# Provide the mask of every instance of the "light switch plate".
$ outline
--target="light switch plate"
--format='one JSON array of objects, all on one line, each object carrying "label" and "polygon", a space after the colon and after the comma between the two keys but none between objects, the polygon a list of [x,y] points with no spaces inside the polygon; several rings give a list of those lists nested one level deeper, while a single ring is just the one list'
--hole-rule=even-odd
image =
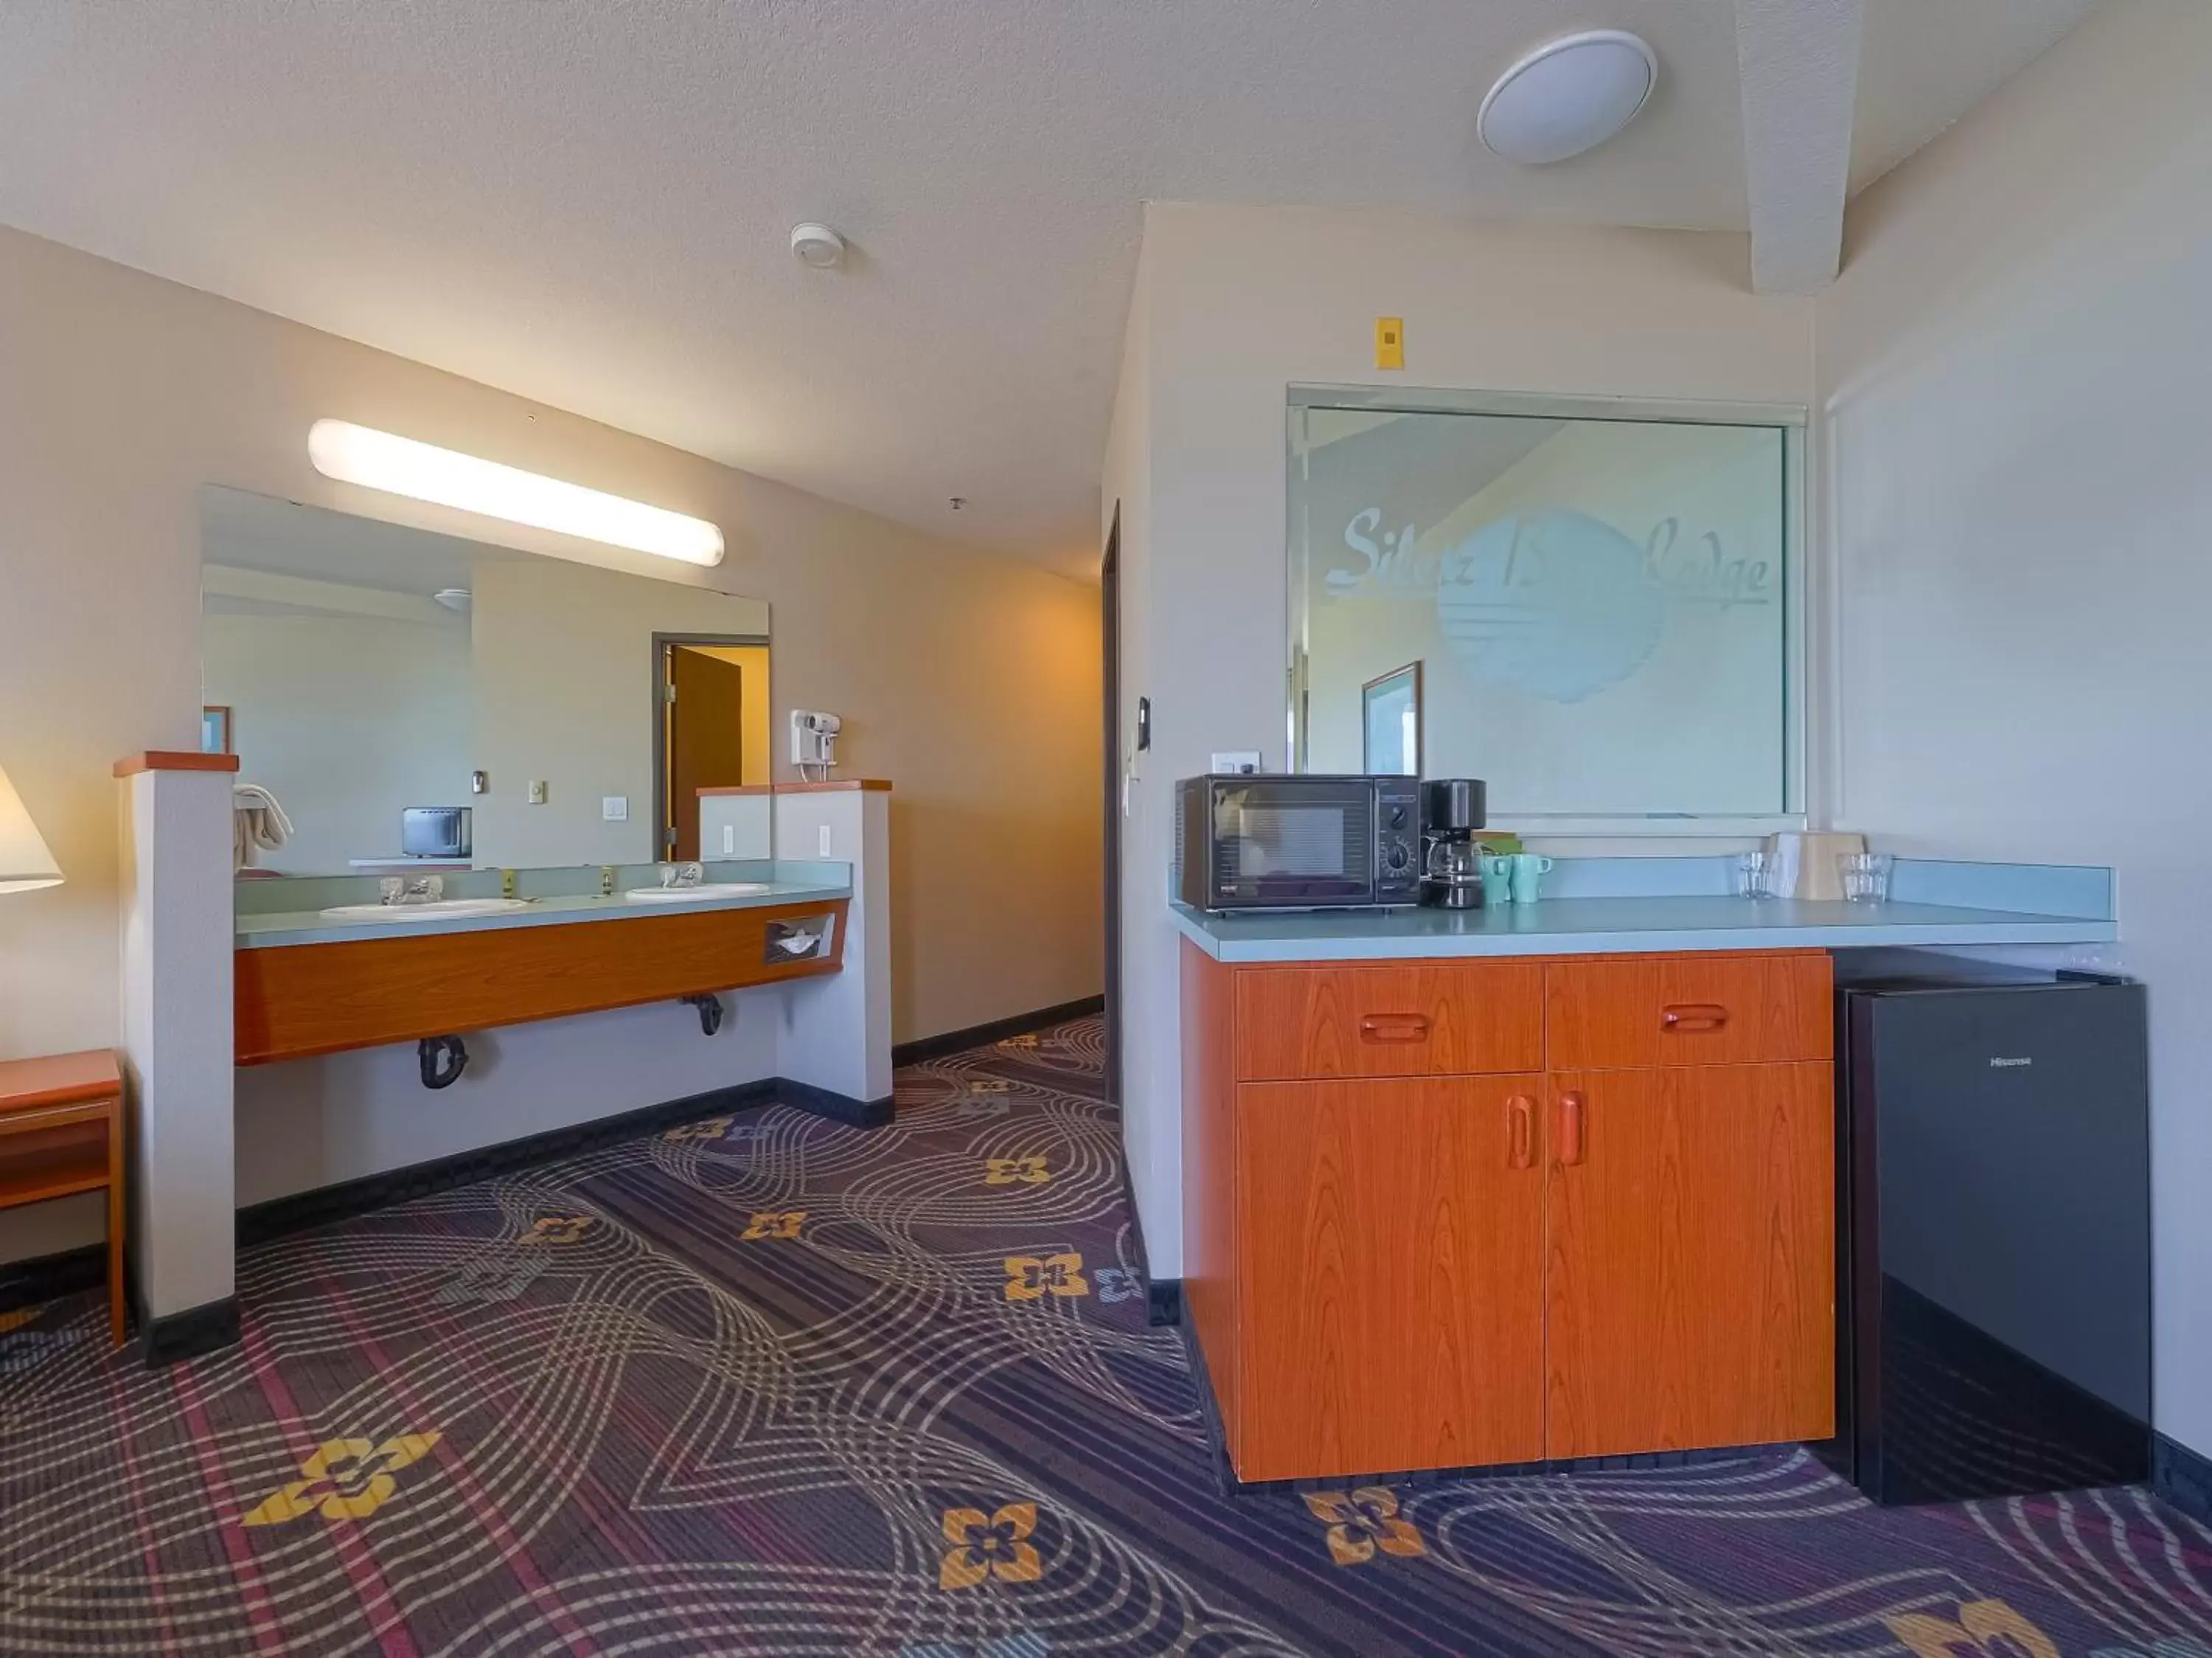
[{"label": "light switch plate", "polygon": [[626,796],[603,796],[602,804],[603,821],[619,822],[627,821],[629,815],[629,802]]},{"label": "light switch plate", "polygon": [[733,825],[725,824],[722,832],[722,850],[726,856],[733,855],[735,850],[735,832]]},{"label": "light switch plate", "polygon": [[531,780],[527,787],[527,804],[542,805],[546,803],[548,796],[547,783],[544,780]]},{"label": "light switch plate", "polygon": [[1260,769],[1261,757],[1259,751],[1223,751],[1212,753],[1210,757],[1209,771],[1214,773],[1256,773]]},{"label": "light switch plate", "polygon": [[819,826],[818,839],[818,856],[826,859],[831,856],[831,830],[829,825],[825,824]]}]

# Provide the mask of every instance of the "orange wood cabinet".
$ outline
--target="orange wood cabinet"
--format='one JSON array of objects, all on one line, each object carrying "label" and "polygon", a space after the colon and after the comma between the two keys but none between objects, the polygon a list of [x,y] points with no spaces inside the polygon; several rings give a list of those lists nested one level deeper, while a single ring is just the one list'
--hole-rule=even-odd
[{"label": "orange wood cabinet", "polygon": [[[835,900],[555,924],[242,949],[235,951],[234,1051],[237,1065],[253,1065],[726,991],[840,971],[848,902]],[[826,918],[831,929],[828,953],[803,960],[782,960],[770,941],[773,923],[817,925]]]},{"label": "orange wood cabinet", "polygon": [[1824,1437],[1833,1429],[1832,1145],[1827,957],[1821,954],[1313,966],[1226,966],[1184,944],[1185,1297],[1240,1478],[1329,1477]]},{"label": "orange wood cabinet", "polygon": [[111,1342],[119,1345],[125,1337],[127,1315],[124,1274],[126,1214],[124,1091],[118,1064],[113,1051],[102,1050],[38,1059],[0,1062],[0,1209],[101,1190],[106,1192]]}]

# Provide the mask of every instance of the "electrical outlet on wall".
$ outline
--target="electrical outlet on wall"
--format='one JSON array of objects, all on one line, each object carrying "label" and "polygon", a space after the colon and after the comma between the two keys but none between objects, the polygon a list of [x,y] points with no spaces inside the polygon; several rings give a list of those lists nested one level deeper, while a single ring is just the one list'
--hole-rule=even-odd
[{"label": "electrical outlet on wall", "polygon": [[818,856],[826,859],[831,856],[831,829],[828,824],[820,826],[818,834]]},{"label": "electrical outlet on wall", "polygon": [[722,830],[722,850],[726,856],[733,855],[735,850],[735,830],[733,825],[725,824]]},{"label": "electrical outlet on wall", "polygon": [[544,780],[530,780],[527,788],[527,803],[532,805],[542,805],[547,802],[548,795],[548,785]]},{"label": "electrical outlet on wall", "polygon": [[1216,751],[1210,755],[1209,771],[1215,773],[1257,773],[1261,768],[1261,751]]},{"label": "electrical outlet on wall", "polygon": [[621,822],[627,821],[629,815],[629,802],[626,796],[615,795],[603,797],[602,804],[603,821]]}]

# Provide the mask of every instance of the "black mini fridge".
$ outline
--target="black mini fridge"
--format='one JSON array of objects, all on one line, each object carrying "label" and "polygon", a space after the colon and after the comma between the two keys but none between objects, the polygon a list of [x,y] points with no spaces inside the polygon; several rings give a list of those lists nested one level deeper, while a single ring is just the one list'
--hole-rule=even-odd
[{"label": "black mini fridge", "polygon": [[1905,970],[1838,984],[1838,1438],[1814,1449],[1875,1503],[1899,1503],[2056,1490],[2146,1478],[2151,1438],[2151,1338],[2148,1068],[2143,987],[2121,979],[1996,968],[1910,952]]}]

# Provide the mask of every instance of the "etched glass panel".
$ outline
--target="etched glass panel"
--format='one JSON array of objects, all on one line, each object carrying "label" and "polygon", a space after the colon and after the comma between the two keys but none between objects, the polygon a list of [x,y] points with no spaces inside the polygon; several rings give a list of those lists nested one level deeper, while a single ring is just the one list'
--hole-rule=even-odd
[{"label": "etched glass panel", "polygon": [[1418,667],[1422,772],[1486,780],[1492,817],[1776,816],[1790,811],[1789,433],[1784,426],[1304,406],[1292,409],[1291,515],[1292,740],[1301,771],[1358,771],[1373,752],[1376,680]]}]

